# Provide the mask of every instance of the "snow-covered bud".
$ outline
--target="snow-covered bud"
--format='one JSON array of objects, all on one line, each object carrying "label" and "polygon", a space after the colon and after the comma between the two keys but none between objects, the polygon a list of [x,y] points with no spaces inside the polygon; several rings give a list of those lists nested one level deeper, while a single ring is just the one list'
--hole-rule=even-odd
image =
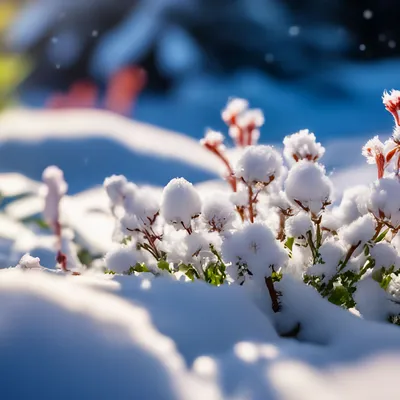
[{"label": "snow-covered bud", "polygon": [[202,212],[202,217],[209,226],[210,230],[220,232],[230,228],[233,221],[235,220],[236,216],[233,203],[226,198],[218,196],[206,199],[203,203]]},{"label": "snow-covered bud", "polygon": [[393,140],[396,144],[396,145],[400,145],[400,126],[398,125],[396,125],[393,130],[392,136]]},{"label": "snow-covered bud", "polygon": [[243,225],[241,229],[236,231],[225,239],[222,245],[222,254],[225,261],[232,263],[231,271],[233,279],[238,279],[240,275],[240,269],[243,265],[248,269],[255,279],[261,280],[265,277],[270,276],[272,272],[271,267],[279,268],[285,266],[288,260],[288,256],[282,245],[276,239],[272,232],[265,224],[257,223]]},{"label": "snow-covered bud", "polygon": [[302,211],[297,214],[291,217],[286,220],[285,229],[286,235],[289,237],[299,238],[300,237],[306,237],[307,232],[313,232],[314,228],[309,214]]},{"label": "snow-covered bud", "polygon": [[305,210],[310,211],[315,214],[318,214],[326,205],[330,204],[330,198],[332,189],[332,185],[329,179],[325,174],[325,169],[321,165],[303,160],[295,164],[289,172],[285,185],[286,186],[285,191],[288,198],[291,202],[296,204]]},{"label": "snow-covered bud", "polygon": [[398,263],[398,255],[396,250],[392,244],[385,242],[380,242],[375,244],[375,245],[371,247],[370,252],[371,257],[375,260],[375,267],[379,268],[381,267],[386,268],[390,268]]},{"label": "snow-covered bud", "polygon": [[248,101],[244,99],[238,98],[234,98],[229,100],[224,110],[222,111],[221,115],[223,120],[228,126],[231,125],[235,125],[237,121],[237,117],[242,113],[248,108]]},{"label": "snow-covered bud", "polygon": [[373,217],[369,213],[359,218],[350,224],[341,228],[338,232],[339,236],[347,245],[352,246],[362,245],[371,240],[375,233],[376,227],[376,222]]},{"label": "snow-covered bud", "polygon": [[367,141],[367,143],[363,146],[362,151],[362,155],[367,158],[367,163],[372,164],[376,164],[378,171],[378,179],[381,179],[383,176],[386,162],[384,154],[384,144],[380,141],[378,136],[375,137]]},{"label": "snow-covered bud", "polygon": [[189,229],[191,226],[191,219],[200,215],[201,211],[201,201],[198,193],[191,183],[182,178],[175,178],[170,181],[163,191],[161,206],[161,212],[166,222],[174,225],[176,229]]},{"label": "snow-covered bud", "polygon": [[25,253],[21,258],[17,266],[17,267],[25,269],[39,269],[43,268],[40,264],[40,258],[36,257],[32,257],[29,253]]},{"label": "snow-covered bud", "polygon": [[61,199],[67,191],[68,186],[64,179],[64,175],[62,170],[55,166],[48,166],[44,171],[42,175],[42,179],[46,186],[45,204],[43,213],[45,221],[55,230],[58,229],[59,223],[59,206]]},{"label": "snow-covered bud", "polygon": [[340,261],[345,257],[346,250],[341,241],[332,238],[325,241],[319,249],[319,253],[323,263],[319,264],[316,264],[308,268],[307,274],[319,276],[324,276],[325,280],[329,280],[336,272]]},{"label": "snow-covered bud", "polygon": [[252,130],[258,128],[259,128],[264,124],[265,120],[263,112],[261,109],[249,109],[245,111],[237,118],[237,124],[240,128],[248,130]]},{"label": "snow-covered bud", "polygon": [[[127,214],[135,215],[137,218],[139,224],[143,225],[148,226],[153,224],[159,212],[160,208],[160,204],[158,199],[155,193],[145,188],[141,188],[134,191],[133,196],[126,197],[125,204],[125,210]],[[127,201],[129,198],[129,202]]]},{"label": "snow-covered bud", "polygon": [[131,182],[127,182],[122,189],[120,193],[122,201],[122,204],[126,212],[132,212],[130,211],[134,206],[136,196],[139,190],[139,188],[135,184]]},{"label": "snow-covered bud", "polygon": [[373,213],[376,218],[383,219],[390,223],[390,225],[396,228],[400,225],[400,185],[397,178],[383,178],[373,184],[368,204],[369,210]]},{"label": "snow-covered bud", "polygon": [[385,89],[382,99],[386,109],[388,111],[392,114],[395,120],[397,126],[400,126],[400,118],[399,114],[400,108],[400,91],[398,90],[392,90],[388,93]]},{"label": "snow-covered bud", "polygon": [[208,147],[220,147],[222,144],[224,140],[224,135],[220,132],[209,129],[206,132],[206,133],[204,138],[200,140],[201,145]]},{"label": "snow-covered bud", "polygon": [[122,175],[113,175],[106,178],[104,181],[103,185],[112,204],[114,206],[122,205],[123,203],[125,192],[124,194],[125,187],[128,183],[126,178]]},{"label": "snow-covered bud", "polygon": [[141,258],[140,253],[136,251],[133,247],[129,246],[125,246],[109,251],[105,256],[105,262],[107,269],[108,269],[116,273],[122,273],[127,272],[130,268],[135,266],[139,262],[143,261]]},{"label": "snow-covered bud", "polygon": [[266,185],[278,178],[281,173],[283,163],[282,158],[278,152],[272,146],[259,145],[261,146],[250,146],[244,151],[236,166],[235,173],[236,177],[240,179],[241,178],[249,185],[260,183]]},{"label": "snow-covered bud", "polygon": [[284,146],[284,153],[286,160],[290,163],[294,161],[297,162],[301,160],[306,160],[314,162],[318,160],[323,156],[325,152],[325,148],[321,144],[316,142],[316,138],[314,133],[310,133],[308,129],[305,129],[284,138],[283,142]]}]

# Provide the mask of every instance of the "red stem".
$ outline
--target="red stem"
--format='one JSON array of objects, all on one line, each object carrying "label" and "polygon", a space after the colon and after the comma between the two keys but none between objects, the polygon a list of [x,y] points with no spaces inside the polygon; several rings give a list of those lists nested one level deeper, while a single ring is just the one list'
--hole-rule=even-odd
[{"label": "red stem", "polygon": [[210,143],[205,143],[204,146],[210,151],[214,154],[221,159],[221,160],[225,165],[227,169],[229,174],[227,178],[228,183],[229,183],[232,188],[232,189],[235,193],[237,190],[237,184],[232,167],[227,159],[220,151],[217,147],[209,144]]},{"label": "red stem", "polygon": [[253,201],[253,191],[251,185],[248,185],[248,193],[249,211],[249,218],[251,223],[254,223],[254,218]]},{"label": "red stem", "polygon": [[57,237],[57,244],[58,249],[57,253],[56,260],[61,266],[61,267],[64,272],[68,272],[67,265],[67,257],[62,251],[62,244],[61,229],[61,225],[58,220],[57,222],[56,220],[55,227],[55,233]]}]

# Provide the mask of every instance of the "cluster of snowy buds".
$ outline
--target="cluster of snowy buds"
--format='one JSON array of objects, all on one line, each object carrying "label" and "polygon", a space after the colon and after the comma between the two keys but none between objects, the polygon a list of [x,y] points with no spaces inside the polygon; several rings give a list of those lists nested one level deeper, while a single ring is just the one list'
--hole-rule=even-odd
[{"label": "cluster of snowy buds", "polygon": [[[282,308],[281,296],[285,296],[285,286],[282,282],[286,275],[294,275],[333,303],[346,308],[355,308],[366,318],[381,320],[400,321],[400,193],[399,170],[400,141],[398,121],[399,92],[384,93],[384,105],[395,116],[396,124],[393,136],[383,144],[377,136],[367,142],[362,151],[368,162],[377,165],[378,179],[369,186],[357,187],[344,192],[341,202],[332,205],[333,184],[320,161],[325,151],[312,132],[303,130],[286,137],[283,142],[283,157],[273,146],[254,145],[254,133],[263,124],[259,114],[248,110],[248,103],[240,99],[231,100],[221,115],[230,128],[240,129],[240,135],[235,137],[236,148],[232,153],[223,146],[224,136],[220,133],[208,130],[201,144],[220,158],[228,172],[227,180],[232,190],[203,193],[183,178],[172,179],[161,191],[137,186],[122,176],[113,176],[106,179],[104,185],[116,223],[115,234],[116,248],[107,253],[103,261],[107,270],[121,274],[151,273],[155,275],[166,274],[185,280],[201,279],[213,285],[232,284],[243,285],[246,289],[266,294],[275,313],[279,313]],[[61,226],[59,220],[59,203],[67,188],[61,170],[51,167],[42,174],[47,187],[44,216],[61,241]],[[27,255],[21,258],[20,268],[40,268],[40,260]]]},{"label": "cluster of snowy buds", "polygon": [[264,117],[263,112],[259,109],[249,109],[247,100],[238,98],[234,98],[229,101],[226,107],[221,114],[223,120],[229,128],[229,133],[234,141],[236,146],[241,147],[257,144],[260,134],[259,128],[264,124]]},{"label": "cluster of snowy buds", "polygon": [[60,220],[60,202],[63,196],[66,194],[68,187],[64,179],[64,175],[62,170],[55,166],[48,166],[43,172],[42,179],[46,186],[45,199],[45,204],[43,214],[46,223],[50,226],[57,238],[57,261],[63,270],[67,272],[67,257],[62,251],[62,232]]}]

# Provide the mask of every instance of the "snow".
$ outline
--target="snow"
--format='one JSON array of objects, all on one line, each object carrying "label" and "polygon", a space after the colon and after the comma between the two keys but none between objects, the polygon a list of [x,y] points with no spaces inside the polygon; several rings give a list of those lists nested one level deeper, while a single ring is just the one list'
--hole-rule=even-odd
[{"label": "snow", "polygon": [[284,267],[288,260],[287,255],[282,246],[276,241],[273,233],[269,227],[265,224],[257,222],[253,224],[245,224],[242,228],[235,231],[229,236],[227,236],[222,245],[222,253],[224,260],[233,264],[230,268],[233,279],[239,279],[243,267],[245,268],[244,275],[248,275],[247,269],[251,272],[250,276],[254,276],[255,279],[263,283],[263,278],[271,275],[273,266],[277,269]]},{"label": "snow", "polygon": [[314,133],[310,133],[308,129],[304,129],[289,136],[286,136],[283,141],[284,147],[284,155],[288,163],[292,163],[295,161],[307,159],[311,161],[315,161],[319,159],[323,156],[325,152],[325,148],[321,144],[316,142],[316,138]]},{"label": "snow", "polygon": [[26,268],[43,268],[40,264],[40,259],[37,257],[33,257],[29,254],[27,253],[22,256],[17,266],[17,267]]},{"label": "snow", "polygon": [[247,100],[238,98],[234,98],[229,100],[226,106],[222,112],[221,111],[221,116],[223,120],[226,124],[229,124],[248,108],[249,104]]},{"label": "snow", "polygon": [[112,205],[115,206],[123,204],[125,194],[124,194],[126,183],[127,185],[127,179],[122,175],[113,175],[106,178],[103,185],[106,190],[107,194],[110,199]]},{"label": "snow", "polygon": [[55,166],[48,166],[44,171],[42,177],[43,180],[46,185],[45,203],[44,208],[43,215],[46,222],[55,229],[59,221],[59,207],[62,197],[66,194],[68,187],[64,179],[64,175],[62,170]]},{"label": "snow", "polygon": [[257,183],[262,183],[267,184],[278,178],[281,172],[283,160],[279,153],[271,146],[262,145],[262,146],[248,146],[238,161],[235,170],[236,177],[241,178],[248,184],[251,185]]},{"label": "snow", "polygon": [[[20,397],[58,398],[83,397],[123,397],[133,393],[140,398],[203,399],[328,398],[359,398],[393,397],[394,385],[376,385],[377,380],[396,379],[395,371],[400,367],[398,332],[396,327],[371,322],[366,319],[384,321],[390,313],[400,312],[392,297],[398,296],[398,282],[394,277],[386,294],[368,273],[357,287],[355,298],[363,319],[327,302],[312,288],[296,280],[311,257],[307,250],[295,248],[290,262],[282,243],[276,240],[274,215],[267,215],[268,226],[257,219],[276,210],[262,210],[255,222],[230,233],[233,207],[226,193],[226,183],[214,181],[193,185],[181,178],[172,181],[162,195],[163,203],[157,222],[181,220],[186,228],[193,226],[194,233],[165,226],[165,241],[159,250],[168,249],[167,262],[192,260],[197,271],[203,271],[204,261],[215,260],[208,244],[223,252],[224,259],[238,265],[227,265],[227,272],[235,279],[240,273],[246,277],[244,285],[223,285],[216,288],[201,282],[191,282],[182,274],[155,277],[148,273],[120,276],[98,275],[83,269],[73,257],[77,253],[70,236],[64,236],[63,250],[82,276],[63,275],[58,271],[28,271],[24,268],[0,271],[0,301],[8,306],[0,309],[0,344],[7,340],[7,347],[0,346],[0,372],[6,381],[0,392],[14,389]],[[114,216],[140,219],[144,227],[159,209],[160,187],[140,187],[114,176],[105,185],[107,189],[95,187],[78,194],[64,196],[60,204],[61,219],[74,231],[78,244],[98,255],[109,253],[95,265],[123,273],[141,259],[134,249],[137,240],[116,249],[110,244],[116,221],[110,208],[110,198],[117,209]],[[324,264],[315,264],[311,273],[330,279],[349,246],[370,240],[375,233],[376,222],[367,214],[367,205],[396,222],[396,197],[392,186],[397,178],[387,177],[370,187],[361,186],[345,194],[341,205],[327,215],[350,226],[339,231],[340,240],[326,240],[318,250]],[[43,266],[54,267],[54,237],[20,221],[41,213],[44,204],[36,181],[8,192],[12,195],[28,195],[4,205],[0,226],[5,235],[0,244],[2,266],[16,265],[40,267],[40,261],[25,254],[40,255]],[[180,160],[216,174],[219,169],[201,149],[200,145],[180,135],[149,128],[115,116],[116,133],[114,137],[133,149]],[[276,196],[267,205],[288,207],[286,196],[296,205],[298,201],[317,215],[332,196],[332,185],[321,165],[301,160],[291,167],[284,193],[277,184]],[[377,171],[364,173],[364,168],[340,169],[331,175],[339,199],[344,187],[374,181]],[[283,279],[275,283],[283,310],[274,314],[263,278],[272,274],[271,266],[285,273]],[[389,266],[394,259],[391,245],[384,242],[370,248],[379,265]],[[310,216],[302,211],[285,222],[299,236],[310,227]],[[255,173],[249,156],[249,170],[256,178],[251,184],[271,175],[264,162],[275,148],[260,155],[263,168]],[[157,142],[153,151],[139,149],[146,127]],[[15,372],[23,364],[30,371],[23,384],[18,386]],[[52,127],[57,138],[64,137],[56,123],[45,128],[42,139],[50,137]],[[17,134],[22,140],[37,141],[29,128]],[[366,257],[362,254],[348,263],[348,269],[357,268]],[[300,325],[298,338],[286,339],[279,336],[293,330]],[[103,122],[115,118],[105,113],[89,111]],[[164,138],[166,143],[175,142],[174,156],[163,148]],[[235,202],[247,201],[247,190],[235,194]],[[84,114],[70,112],[74,127]],[[140,128],[134,140],[127,134],[133,126]],[[299,272],[294,279],[284,272],[292,269]],[[257,211],[266,205],[261,193]],[[282,158],[275,164],[283,174]],[[92,134],[85,127],[83,122],[83,136]],[[47,392],[42,391],[45,376]],[[375,377],[365,382],[364,375]],[[5,134],[4,143],[12,139]],[[191,220],[202,212],[202,217]]]},{"label": "snow", "polygon": [[397,177],[387,177],[375,182],[372,188],[368,204],[369,208],[374,214],[376,217],[383,213],[383,217],[390,220],[394,227],[400,226],[400,187]]},{"label": "snow", "polygon": [[302,160],[295,164],[290,170],[285,185],[285,191],[287,196],[292,202],[297,203],[299,202],[304,207],[311,210],[314,214],[318,214],[330,200],[332,189],[332,185],[329,179],[325,174],[325,170],[323,166],[306,160]]},{"label": "snow", "polygon": [[206,132],[205,137],[199,142],[203,145],[207,144],[208,145],[214,147],[220,147],[222,144],[224,140],[224,136],[222,133],[209,129]]},{"label": "snow", "polygon": [[216,175],[219,169],[219,162],[208,152],[199,145],[197,141],[187,136],[131,120],[103,110],[78,109],[60,110],[39,110],[17,109],[4,111],[0,116],[0,144],[9,141],[21,141],[33,143],[52,138],[72,140],[90,138],[103,138],[110,139],[122,145],[133,152],[153,155],[183,162]]},{"label": "snow", "polygon": [[364,157],[366,157],[368,163],[370,164],[374,164],[376,163],[376,159],[379,155],[383,155],[384,151],[384,144],[379,140],[379,136],[375,136],[375,137],[367,141],[362,150],[362,153]]},{"label": "snow", "polygon": [[389,243],[385,242],[381,242],[376,244],[371,248],[370,253],[373,258],[374,258],[375,262],[375,266],[379,268],[379,267],[390,268],[398,263],[398,257],[396,249]]},{"label": "snow", "polygon": [[367,214],[359,218],[350,224],[339,229],[338,233],[340,238],[347,244],[350,246],[356,246],[362,244],[364,244],[371,239],[374,235],[376,227],[376,222],[371,215]]},{"label": "snow", "polygon": [[223,194],[211,197],[208,197],[203,200],[202,210],[201,212],[203,220],[207,223],[212,230],[221,231],[231,228],[232,224],[236,219],[233,203]]},{"label": "snow", "polygon": [[167,222],[175,226],[176,229],[185,229],[190,228],[192,219],[198,216],[201,212],[201,200],[199,195],[191,183],[182,178],[175,178],[168,183],[164,188],[161,203],[161,214]]},{"label": "snow", "polygon": [[[3,378],[1,391],[6,397],[25,398],[33,395],[44,400],[56,398],[131,398],[133,393],[137,398],[190,399],[307,399],[336,398],[351,399],[396,398],[396,386],[376,383],[395,381],[400,364],[398,328],[363,320],[322,300],[311,288],[301,287],[294,281],[282,282],[281,290],[286,293],[284,305],[298,316],[303,330],[301,341],[280,338],[276,332],[274,322],[260,311],[249,299],[243,288],[226,286],[217,289],[201,283],[183,283],[164,278],[148,279],[139,277],[68,277],[47,273],[12,270],[0,271],[0,301],[8,306],[0,308],[0,341],[8,346],[0,346],[0,371]],[[21,386],[21,364],[28,371]],[[320,322],[316,325],[311,321],[316,313]]]},{"label": "snow", "polygon": [[299,213],[291,217],[286,220],[285,230],[288,236],[296,238],[301,237],[306,237],[307,232],[313,232],[314,228],[310,217],[308,213],[303,212],[299,212]]},{"label": "snow", "polygon": [[110,251],[105,255],[105,264],[108,270],[110,270],[116,273],[122,273],[127,272],[130,268],[135,266],[139,262],[144,262],[143,258],[140,253],[135,250],[134,246],[126,245],[127,246],[119,247]]}]

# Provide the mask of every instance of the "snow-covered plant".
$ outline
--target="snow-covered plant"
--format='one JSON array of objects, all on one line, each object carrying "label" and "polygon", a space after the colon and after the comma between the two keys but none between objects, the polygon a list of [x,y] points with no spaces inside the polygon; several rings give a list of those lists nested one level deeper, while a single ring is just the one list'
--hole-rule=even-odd
[{"label": "snow-covered plant", "polygon": [[[216,192],[201,196],[196,187],[183,178],[172,179],[160,193],[127,181],[124,176],[113,176],[106,179],[103,184],[110,200],[110,208],[116,222],[114,237],[117,246],[104,257],[105,271],[116,274],[141,274],[165,275],[188,280],[202,280],[217,286],[229,284],[242,286],[251,292],[263,293],[274,313],[284,312],[282,299],[285,295],[285,286],[281,282],[287,275],[291,275],[316,289],[325,298],[337,305],[348,309],[355,308],[366,318],[380,319],[400,323],[400,167],[400,92],[393,91],[382,96],[385,106],[394,116],[396,125],[392,137],[383,143],[376,137],[368,141],[361,151],[368,163],[376,165],[378,179],[370,185],[353,188],[344,193],[341,202],[335,204],[332,196],[333,186],[324,166],[320,162],[325,150],[312,133],[305,129],[286,137],[283,142],[283,152],[287,165],[279,151],[271,146],[257,144],[264,118],[260,110],[251,110],[247,101],[240,99],[231,99],[221,114],[236,148],[232,150],[223,144],[225,139],[222,133],[208,130],[200,143],[218,158],[226,170],[225,176],[229,189],[227,193]],[[61,171],[52,166],[42,176],[48,187],[44,216],[56,233],[61,235],[58,207],[66,188]],[[22,268],[40,267],[40,261],[27,256],[19,261]],[[379,299],[379,308],[374,302]]]},{"label": "snow-covered plant", "polygon": [[64,179],[63,171],[56,166],[48,166],[43,172],[42,179],[46,186],[45,191],[45,204],[43,214],[46,223],[50,226],[57,238],[57,261],[63,270],[67,272],[67,257],[62,250],[62,231],[60,219],[60,202],[62,198],[67,192],[68,186]]}]

